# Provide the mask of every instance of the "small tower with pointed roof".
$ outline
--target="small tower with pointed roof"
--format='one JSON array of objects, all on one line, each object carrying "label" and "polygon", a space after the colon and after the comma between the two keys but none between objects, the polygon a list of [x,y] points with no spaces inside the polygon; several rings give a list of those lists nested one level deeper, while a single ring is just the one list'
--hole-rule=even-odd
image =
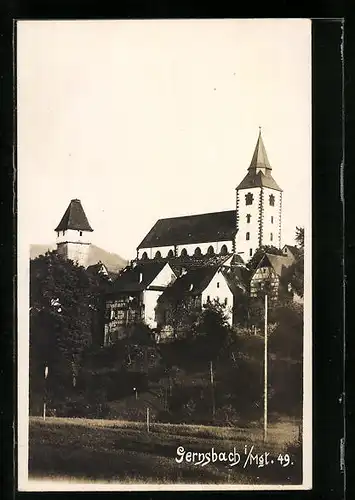
[{"label": "small tower with pointed roof", "polygon": [[69,204],[60,222],[55,230],[57,234],[57,252],[66,258],[73,261],[82,266],[86,267],[91,243],[91,239],[90,237],[93,230],[89,223],[81,203],[80,199],[72,199]]},{"label": "small tower with pointed roof", "polygon": [[278,185],[272,176],[272,168],[269,161],[261,134],[261,127],[259,127],[259,134],[252,159],[246,175],[240,184],[236,188],[236,220],[237,231],[236,240],[236,248],[237,252],[242,252],[242,256],[245,262],[249,260],[258,248],[263,245],[271,245],[281,249],[282,194],[282,190]]}]

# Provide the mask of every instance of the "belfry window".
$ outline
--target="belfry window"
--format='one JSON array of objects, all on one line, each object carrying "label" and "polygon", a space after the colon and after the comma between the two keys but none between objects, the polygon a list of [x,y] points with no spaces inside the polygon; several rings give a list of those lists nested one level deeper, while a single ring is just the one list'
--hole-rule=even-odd
[{"label": "belfry window", "polygon": [[250,240],[250,234],[248,231],[246,234],[246,240]]},{"label": "belfry window", "polygon": [[251,218],[251,214],[248,214],[246,215],[247,223],[250,223]]},{"label": "belfry window", "polygon": [[273,233],[270,233],[270,241],[273,241]]},{"label": "belfry window", "polygon": [[247,193],[245,196],[246,205],[251,205],[253,202],[253,194],[251,193]]},{"label": "belfry window", "polygon": [[272,225],[274,222],[274,218],[275,217],[271,216],[271,221]]},{"label": "belfry window", "polygon": [[275,204],[275,197],[272,193],[269,197],[269,202],[270,206],[274,206]]}]

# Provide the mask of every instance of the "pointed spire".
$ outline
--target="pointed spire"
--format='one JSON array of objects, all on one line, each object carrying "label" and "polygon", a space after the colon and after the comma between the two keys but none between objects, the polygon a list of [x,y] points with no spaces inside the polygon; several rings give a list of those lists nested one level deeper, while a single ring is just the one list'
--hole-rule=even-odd
[{"label": "pointed spire", "polygon": [[71,229],[81,231],[88,231],[92,232],[93,230],[90,225],[87,218],[83,208],[79,199],[73,199],[70,203],[65,212],[59,224],[55,230],[56,232],[63,231]]},{"label": "pointed spire", "polygon": [[[271,168],[263,141],[261,133],[261,126],[259,126],[259,134],[258,138],[252,159],[248,170],[255,169],[266,169],[271,170]],[[264,171],[265,175],[267,173]]]}]

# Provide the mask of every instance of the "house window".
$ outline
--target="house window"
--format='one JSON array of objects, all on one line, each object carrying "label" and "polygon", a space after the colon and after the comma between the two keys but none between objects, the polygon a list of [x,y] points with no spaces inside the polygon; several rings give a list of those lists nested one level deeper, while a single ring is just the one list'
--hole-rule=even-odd
[{"label": "house window", "polygon": [[252,248],[250,248],[249,253],[250,256],[254,255],[253,254]]},{"label": "house window", "polygon": [[209,255],[213,255],[214,254],[214,250],[212,245],[210,246],[209,247],[207,251],[208,256]]},{"label": "house window", "polygon": [[251,217],[251,215],[249,214],[246,215],[247,223],[250,223]]},{"label": "house window", "polygon": [[142,257],[142,260],[147,260],[148,258],[147,252],[145,252],[147,251],[143,252],[141,259]]},{"label": "house window", "polygon": [[57,237],[59,237],[59,232],[57,232]]},{"label": "house window", "polygon": [[252,193],[248,193],[245,195],[245,199],[246,205],[251,205],[253,202],[253,195]]},{"label": "house window", "polygon": [[275,197],[272,193],[269,197],[269,202],[270,206],[274,206],[275,204]]},{"label": "house window", "polygon": [[218,281],[217,283],[217,288],[221,287],[220,286],[220,283]]},{"label": "house window", "polygon": [[208,304],[210,301],[210,297],[208,294],[207,299]]},{"label": "house window", "polygon": [[221,248],[220,254],[222,255],[226,255],[227,253],[227,246],[224,244]]},{"label": "house window", "polygon": [[274,223],[274,218],[275,217],[271,216],[271,223]]},{"label": "house window", "polygon": [[228,300],[229,299],[225,298],[224,303],[226,306],[228,304]]},{"label": "house window", "polygon": [[248,231],[246,234],[246,240],[250,240],[250,234]]},{"label": "house window", "polygon": [[63,236],[65,235],[65,231],[62,232]]},{"label": "house window", "polygon": [[273,233],[270,233],[270,241],[273,241]]}]

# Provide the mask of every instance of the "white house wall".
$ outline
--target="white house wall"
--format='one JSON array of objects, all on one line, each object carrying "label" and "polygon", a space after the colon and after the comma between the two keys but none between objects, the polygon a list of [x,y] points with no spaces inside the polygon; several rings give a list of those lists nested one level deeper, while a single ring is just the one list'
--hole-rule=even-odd
[{"label": "white house wall", "polygon": [[157,301],[159,297],[163,292],[161,291],[149,290],[145,290],[143,294],[144,306],[144,320],[147,325],[151,328],[156,328],[157,326],[155,309],[157,305]]},{"label": "white house wall", "polygon": [[219,272],[217,272],[209,284],[206,288],[202,293],[202,304],[208,303],[208,297],[211,302],[218,299],[220,303],[225,303],[225,299],[227,299],[227,306],[226,310],[229,324],[232,325],[232,317],[233,299],[233,295],[223,275]]},{"label": "white house wall", "polygon": [[144,312],[144,319],[147,325],[152,328],[156,328],[157,324],[156,319],[155,309],[157,305],[157,301],[159,297],[162,293],[162,291],[152,290],[149,288],[156,287],[166,287],[174,281],[176,280],[176,276],[169,264],[166,264],[164,267],[149,286],[147,290],[145,290],[143,294]]}]

